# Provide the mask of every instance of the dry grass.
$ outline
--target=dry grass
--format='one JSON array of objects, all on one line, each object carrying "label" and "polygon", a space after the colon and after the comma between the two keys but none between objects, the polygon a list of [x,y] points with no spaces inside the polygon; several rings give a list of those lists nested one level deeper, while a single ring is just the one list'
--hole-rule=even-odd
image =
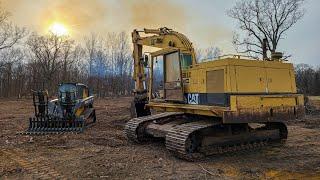
[{"label": "dry grass", "polygon": [[320,101],[320,96],[308,96],[309,100]]}]

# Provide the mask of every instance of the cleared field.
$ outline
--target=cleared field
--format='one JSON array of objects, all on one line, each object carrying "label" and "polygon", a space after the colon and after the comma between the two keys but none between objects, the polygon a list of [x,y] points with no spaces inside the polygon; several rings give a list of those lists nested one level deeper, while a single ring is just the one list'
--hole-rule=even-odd
[{"label": "cleared field", "polygon": [[97,111],[97,124],[80,134],[70,134],[39,136],[32,136],[18,135],[17,132],[26,130],[28,117],[32,115],[33,109],[31,100],[0,100],[0,179],[7,178],[11,179],[52,178],[94,178],[117,179],[158,179],[162,178],[177,179],[236,179],[277,178],[294,179],[311,178],[320,179],[320,116],[310,116],[306,118],[288,122],[289,128],[289,137],[285,144],[278,144],[255,151],[245,151],[233,154],[228,154],[217,156],[212,156],[197,162],[188,162],[176,158],[167,151],[162,142],[153,142],[141,145],[128,143],[122,131],[125,122],[129,120],[129,106],[131,98],[117,98],[113,99],[98,99],[95,104]]},{"label": "cleared field", "polygon": [[309,96],[307,97],[311,100],[320,101],[320,96]]},{"label": "cleared field", "polygon": [[317,110],[320,110],[320,96],[308,96],[309,101],[310,105],[315,107]]}]

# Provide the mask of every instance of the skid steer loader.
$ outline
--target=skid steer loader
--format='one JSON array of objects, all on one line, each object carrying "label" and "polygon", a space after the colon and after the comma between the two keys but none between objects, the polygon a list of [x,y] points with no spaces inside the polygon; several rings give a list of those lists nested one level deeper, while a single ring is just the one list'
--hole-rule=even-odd
[{"label": "skid steer loader", "polygon": [[[166,148],[175,155],[184,159],[191,160],[208,155],[258,148],[273,142],[285,140],[288,135],[286,121],[304,116],[304,100],[303,95],[297,93],[294,69],[292,64],[282,60],[282,53],[272,53],[272,57],[256,60],[236,55],[231,55],[200,63],[197,61],[193,46],[187,37],[181,33],[165,28],[134,30],[132,34],[134,64],[135,96],[131,107],[133,118],[127,122],[124,132],[129,140],[140,143],[155,138],[164,140]],[[147,54],[143,54],[143,46],[155,47],[159,50]],[[147,74],[145,69],[149,69],[149,73]]]},{"label": "skid steer loader", "polygon": [[89,90],[87,86],[83,84],[77,83],[64,83],[59,85],[58,92],[58,99],[48,100],[48,95],[47,91],[41,90],[33,91],[33,102],[35,113],[34,117],[29,117],[29,127],[26,134],[47,134],[69,132],[83,132],[84,128],[91,124],[96,122],[95,110],[93,106],[94,97],[89,94]]}]

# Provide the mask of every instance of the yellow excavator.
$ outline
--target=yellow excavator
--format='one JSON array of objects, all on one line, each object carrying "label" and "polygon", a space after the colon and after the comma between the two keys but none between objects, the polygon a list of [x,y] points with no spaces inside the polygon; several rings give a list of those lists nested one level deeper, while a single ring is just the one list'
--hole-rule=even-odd
[{"label": "yellow excavator", "polygon": [[[192,44],[186,36],[165,27],[157,29],[145,29],[141,31],[136,30],[132,32],[134,66],[135,94],[134,100],[131,105],[131,109],[133,118],[126,123],[124,132],[129,140],[140,143],[153,139],[164,139],[166,148],[171,152],[179,157],[189,160],[214,154],[250,149],[263,146],[273,142],[285,140],[288,135],[286,121],[304,116],[304,100],[303,95],[297,94],[293,65],[282,60],[281,53],[272,53],[271,59],[256,60],[236,55],[220,57],[216,60],[199,63],[196,58],[194,49]],[[143,46],[156,48],[153,52],[143,53]]]}]

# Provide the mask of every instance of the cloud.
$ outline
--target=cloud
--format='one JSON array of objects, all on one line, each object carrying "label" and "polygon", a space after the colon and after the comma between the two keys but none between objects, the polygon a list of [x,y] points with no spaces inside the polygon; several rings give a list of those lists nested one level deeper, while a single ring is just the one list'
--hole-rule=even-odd
[{"label": "cloud", "polygon": [[90,31],[95,28],[100,29],[105,28],[102,22],[106,20],[108,13],[108,8],[102,1],[96,0],[66,0],[68,1],[61,0],[57,0],[53,1],[47,0],[37,1],[37,2],[30,0],[8,0],[3,2],[3,6],[11,12],[13,16],[14,21],[25,26],[30,26],[37,31],[43,32],[47,31],[47,29],[53,22],[58,22],[66,24],[70,29],[76,33],[81,33],[85,32]]},{"label": "cloud", "polygon": [[12,13],[15,21],[21,24],[29,26],[32,24],[38,31],[40,26],[46,26],[53,21],[59,21],[67,24],[80,31],[87,31],[90,29],[96,31],[108,29],[111,31],[114,29],[118,29],[118,25],[123,28],[134,27],[141,27],[156,28],[166,26],[182,29],[188,23],[187,20],[185,9],[176,3],[168,0],[155,0],[151,1],[147,0],[120,0],[116,2],[111,1],[93,0],[44,0],[36,2],[32,0],[6,0],[1,4]]},{"label": "cloud", "polygon": [[138,0],[140,1],[132,0],[120,0],[120,4],[124,9],[127,14],[128,19],[128,23],[132,26],[142,28],[146,27],[147,28],[157,28],[167,26],[167,27],[177,29],[177,28],[181,29],[184,28],[187,23],[187,14],[185,8],[178,4],[172,1],[166,0]]},{"label": "cloud", "polygon": [[209,45],[220,46],[223,44],[228,43],[229,45],[229,41],[231,44],[233,34],[232,29],[229,29],[225,27],[217,25],[204,25],[200,26],[195,26],[191,27],[190,35],[198,40],[198,42],[195,42],[196,45],[200,47],[204,48]]},{"label": "cloud", "polygon": [[232,36],[229,30],[224,27],[215,25],[213,18],[204,19],[195,11],[190,11],[190,7],[195,3],[188,3],[181,4],[181,1],[161,0],[119,0],[115,1],[91,0],[43,0],[35,2],[34,0],[7,0],[2,3],[12,14],[13,21],[21,25],[26,26],[41,33],[48,31],[48,27],[55,22],[59,22],[64,24],[71,29],[71,34],[74,38],[78,39],[92,32],[100,33],[102,35],[108,32],[114,32],[125,31],[129,33],[134,29],[151,28],[168,27],[185,34],[194,42],[201,47],[206,47],[210,45],[216,45],[218,41],[225,41],[227,37]]}]

